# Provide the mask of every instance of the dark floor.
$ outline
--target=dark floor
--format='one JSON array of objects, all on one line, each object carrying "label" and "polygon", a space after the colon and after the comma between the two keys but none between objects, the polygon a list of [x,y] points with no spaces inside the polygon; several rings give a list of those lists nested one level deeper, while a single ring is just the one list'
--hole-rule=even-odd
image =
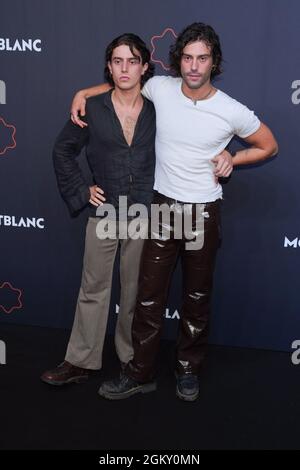
[{"label": "dark floor", "polygon": [[62,361],[70,332],[65,330],[0,324],[0,339],[5,341],[7,350],[6,365],[0,365],[0,449],[137,449],[168,449],[172,450],[209,449],[299,449],[300,389],[300,366],[292,365],[289,353],[210,346],[206,364],[201,376],[201,395],[197,402],[191,403],[181,402],[175,395],[175,380],[172,369],[174,343],[162,342],[157,392],[145,395],[137,395],[129,399],[116,402],[106,401],[98,396],[97,389],[102,380],[118,373],[118,365],[114,350],[112,339],[108,338],[105,348],[103,370],[85,384],[76,384],[63,387],[52,387],[40,382],[39,377],[42,371]]}]

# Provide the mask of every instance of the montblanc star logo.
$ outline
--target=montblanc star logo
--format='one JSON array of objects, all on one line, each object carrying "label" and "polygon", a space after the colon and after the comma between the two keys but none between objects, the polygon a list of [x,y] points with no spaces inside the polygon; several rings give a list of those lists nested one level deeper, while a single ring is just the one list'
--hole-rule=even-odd
[{"label": "montblanc star logo", "polygon": [[7,314],[9,314],[14,310],[20,309],[23,306],[21,301],[22,291],[19,289],[15,288],[8,282],[4,282],[0,287],[0,311],[2,310]]},{"label": "montblanc star logo", "polygon": [[16,130],[15,126],[8,124],[0,115],[0,155],[4,155],[8,149],[14,149],[16,146],[16,142],[15,138]]},{"label": "montblanc star logo", "polygon": [[152,51],[151,52],[151,58],[152,62],[157,63],[166,71],[170,70],[168,63],[168,53],[170,45],[174,43],[174,39],[178,36],[172,28],[166,28],[160,35],[156,35],[151,38]]}]

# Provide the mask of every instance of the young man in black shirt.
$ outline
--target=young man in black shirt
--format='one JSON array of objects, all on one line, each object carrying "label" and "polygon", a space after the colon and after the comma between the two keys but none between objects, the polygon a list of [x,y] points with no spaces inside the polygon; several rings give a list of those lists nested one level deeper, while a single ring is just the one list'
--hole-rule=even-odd
[{"label": "young man in black shirt", "polygon": [[[149,207],[151,203],[154,178],[155,154],[154,148],[155,130],[155,112],[152,103],[140,95],[141,88],[148,79],[153,76],[154,67],[150,62],[150,54],[144,42],[135,34],[125,34],[111,41],[106,50],[105,78],[113,87],[109,92],[89,99],[87,103],[86,121],[89,125],[81,129],[69,120],[57,138],[53,153],[54,163],[59,189],[71,213],[76,213],[89,204],[90,216],[87,224],[82,279],[73,327],[64,361],[54,369],[44,372],[40,379],[51,385],[62,385],[72,382],[80,382],[87,379],[91,370],[102,369],[102,352],[108,317],[113,269],[117,248],[120,243],[120,272],[121,290],[120,307],[115,335],[116,350],[122,366],[133,358],[131,328],[136,299],[140,260],[144,239],[120,238],[120,232],[128,222],[127,214],[120,214],[119,197],[125,196],[128,208],[137,203]],[[114,208],[117,217],[109,222],[116,236],[100,239],[97,227],[100,218],[96,216],[96,208],[103,205],[104,202]],[[87,184],[75,158],[85,146],[95,185],[91,186]]]}]

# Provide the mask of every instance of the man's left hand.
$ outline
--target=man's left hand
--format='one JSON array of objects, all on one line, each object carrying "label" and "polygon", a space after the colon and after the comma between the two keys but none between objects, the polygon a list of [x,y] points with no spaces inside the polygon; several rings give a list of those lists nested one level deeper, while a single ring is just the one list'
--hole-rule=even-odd
[{"label": "man's left hand", "polygon": [[213,158],[212,161],[215,165],[215,168],[214,173],[216,177],[228,177],[231,173],[233,170],[233,163],[231,154],[227,151],[223,150],[220,154]]}]

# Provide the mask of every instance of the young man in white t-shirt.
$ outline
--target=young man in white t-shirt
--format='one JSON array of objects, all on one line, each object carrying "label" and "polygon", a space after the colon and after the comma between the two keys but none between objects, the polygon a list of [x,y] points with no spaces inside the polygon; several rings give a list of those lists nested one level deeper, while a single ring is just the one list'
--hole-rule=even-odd
[{"label": "young man in white t-shirt", "polygon": [[[248,108],[213,86],[210,80],[221,73],[222,54],[218,36],[210,26],[200,23],[195,23],[182,30],[170,52],[170,65],[177,78],[161,76],[150,79],[144,87],[142,93],[153,102],[156,110],[156,158],[154,203],[168,205],[171,209],[182,214],[189,210],[192,215],[193,228],[200,222],[200,248],[190,250],[186,238],[177,239],[174,235],[174,216],[168,226],[159,227],[170,235],[165,239],[152,237],[145,242],[140,271],[140,281],[132,333],[133,337],[134,357],[128,364],[125,370],[117,379],[102,384],[98,392],[102,397],[110,399],[123,399],[140,392],[145,393],[155,389],[155,366],[170,281],[177,258],[181,257],[183,277],[183,303],[180,315],[176,368],[177,384],[176,392],[178,397],[187,401],[194,401],[199,395],[198,373],[202,364],[207,341],[214,263],[220,237],[220,217],[219,208],[222,197],[222,189],[217,177],[230,176],[233,166],[261,161],[278,153],[277,144],[270,130]],[[84,114],[85,98],[107,90],[104,85],[78,92],[73,103],[71,117],[79,125],[83,125],[78,116],[78,111]],[[238,151],[233,158],[225,149],[235,134],[245,140],[251,147]]]}]

